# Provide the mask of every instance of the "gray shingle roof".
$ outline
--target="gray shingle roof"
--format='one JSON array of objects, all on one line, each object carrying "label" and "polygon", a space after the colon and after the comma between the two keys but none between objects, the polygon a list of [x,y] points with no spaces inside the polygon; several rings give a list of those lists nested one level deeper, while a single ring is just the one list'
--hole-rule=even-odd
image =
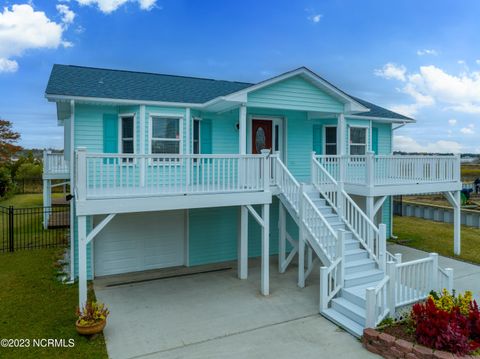
[{"label": "gray shingle roof", "polygon": [[357,116],[373,117],[382,118],[387,118],[404,120],[409,121],[414,121],[414,119],[408,117],[389,110],[353,96],[349,96],[364,106],[370,109],[370,111],[361,113],[354,114]]},{"label": "gray shingle roof", "polygon": [[226,95],[253,85],[248,83],[169,75],[150,73],[105,69],[56,64],[53,67],[46,90],[46,95],[59,95],[102,98],[170,102],[195,103],[203,103],[217,97]]},{"label": "gray shingle roof", "polygon": [[[249,83],[180,76],[141,72],[95,68],[70,65],[64,65],[54,64],[46,89],[46,95],[56,95],[82,97],[116,99],[201,104],[218,97],[233,93],[254,85]],[[370,111],[358,114],[362,116],[408,120],[412,119],[355,97],[345,94],[371,110]]]}]

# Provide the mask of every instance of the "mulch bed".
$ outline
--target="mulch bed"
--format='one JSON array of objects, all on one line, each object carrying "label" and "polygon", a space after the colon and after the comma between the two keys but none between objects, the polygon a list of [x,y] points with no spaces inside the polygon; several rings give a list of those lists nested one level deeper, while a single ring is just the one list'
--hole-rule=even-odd
[{"label": "mulch bed", "polygon": [[391,335],[399,339],[403,339],[409,342],[416,343],[415,334],[409,327],[407,323],[403,322],[400,322],[383,328],[379,328],[380,331]]}]

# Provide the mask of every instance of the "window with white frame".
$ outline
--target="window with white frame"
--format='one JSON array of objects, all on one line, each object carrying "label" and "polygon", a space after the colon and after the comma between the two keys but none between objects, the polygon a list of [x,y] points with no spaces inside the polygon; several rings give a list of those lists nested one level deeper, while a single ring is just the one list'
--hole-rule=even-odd
[{"label": "window with white frame", "polygon": [[350,127],[349,132],[349,141],[350,155],[365,155],[367,150],[367,127]]},{"label": "window with white frame", "polygon": [[194,119],[193,124],[193,154],[200,154],[201,149],[200,142],[200,120],[198,119]]},{"label": "window with white frame", "polygon": [[134,116],[120,116],[120,153],[127,154],[134,154]]},{"label": "window with white frame", "polygon": [[151,154],[179,154],[181,146],[180,125],[180,118],[176,118],[156,116],[151,116]]},{"label": "window with white frame", "polygon": [[325,155],[336,155],[337,153],[337,127],[335,126],[326,126],[325,129]]}]

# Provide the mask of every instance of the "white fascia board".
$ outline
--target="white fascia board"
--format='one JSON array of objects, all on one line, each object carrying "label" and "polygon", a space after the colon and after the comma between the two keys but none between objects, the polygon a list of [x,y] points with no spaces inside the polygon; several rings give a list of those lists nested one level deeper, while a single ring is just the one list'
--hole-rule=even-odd
[{"label": "white fascia board", "polygon": [[202,108],[204,104],[194,103],[168,102],[162,101],[155,101],[135,100],[123,99],[105,98],[87,97],[79,96],[57,95],[50,95],[46,94],[46,98],[50,101],[55,102],[75,100],[75,102],[98,103],[104,104],[127,105],[143,105],[158,106],[175,107],[179,107]]},{"label": "white fascia board", "polygon": [[416,123],[416,120],[412,119],[413,120],[405,119],[398,119],[382,117],[365,116],[359,115],[346,115],[344,116],[348,119],[355,119],[370,120],[379,122],[394,123]]}]

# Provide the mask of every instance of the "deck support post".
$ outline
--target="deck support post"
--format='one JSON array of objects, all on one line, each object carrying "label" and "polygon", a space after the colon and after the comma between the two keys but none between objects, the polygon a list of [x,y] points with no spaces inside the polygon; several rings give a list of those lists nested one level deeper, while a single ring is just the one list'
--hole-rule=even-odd
[{"label": "deck support post", "polygon": [[284,273],[285,271],[283,264],[285,260],[286,252],[286,210],[281,201],[279,201],[279,220],[278,224],[279,228],[279,242],[278,267],[279,273]]},{"label": "deck support post", "polygon": [[51,190],[52,188],[50,179],[44,179],[43,182],[43,205],[44,209],[43,214],[43,228],[48,230],[48,226],[49,218],[51,212],[50,208],[44,208],[47,207],[51,207],[52,203],[52,199]]},{"label": "deck support post", "polygon": [[78,257],[79,263],[78,267],[79,275],[79,307],[82,308],[87,302],[87,229],[86,216],[78,216]]},{"label": "deck support post", "polygon": [[269,220],[270,222],[269,215],[270,204],[262,204],[262,217],[263,221],[262,234],[262,251],[261,274],[261,293],[265,296],[269,295]]},{"label": "deck support post", "polygon": [[454,195],[455,201],[456,202],[454,208],[454,254],[459,255],[460,255],[461,251],[461,199],[460,197],[461,193],[460,191],[456,191]]},{"label": "deck support post", "polygon": [[445,197],[452,206],[453,210],[454,238],[454,255],[461,255],[461,199],[460,197],[462,192],[458,191],[454,191],[452,192],[444,192]]},{"label": "deck support post", "polygon": [[240,206],[240,221],[239,228],[238,251],[238,259],[237,263],[238,277],[240,279],[247,279],[248,275],[248,210],[246,206]]}]

